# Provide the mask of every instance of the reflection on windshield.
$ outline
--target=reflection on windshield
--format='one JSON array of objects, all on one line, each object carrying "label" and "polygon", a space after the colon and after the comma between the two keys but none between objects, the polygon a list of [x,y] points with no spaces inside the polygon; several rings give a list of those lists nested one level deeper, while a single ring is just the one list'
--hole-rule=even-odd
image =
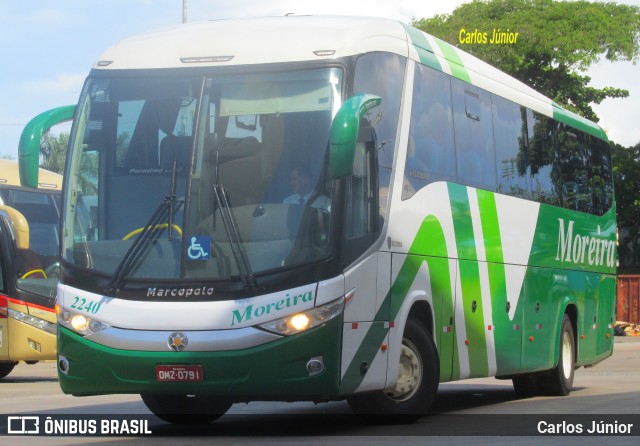
[{"label": "reflection on windshield", "polygon": [[[112,274],[171,186],[172,165],[176,165],[175,198],[185,204],[174,214],[172,224],[156,225],[159,232],[172,228],[177,237],[156,236],[129,268],[125,278],[222,278],[240,276],[314,261],[328,256],[332,192],[326,169],[328,141],[332,117],[340,104],[341,71],[333,68],[289,72],[201,78],[101,78],[88,81],[82,96],[73,141],[65,222],[66,228],[63,253],[66,259],[80,266]],[[215,196],[215,191],[224,193],[228,206],[222,206]],[[235,231],[225,230],[224,221],[234,226]]]},{"label": "reflection on windshield", "polygon": [[[1,202],[18,211],[26,220],[28,227],[24,228],[13,227],[14,231],[21,230],[28,234],[28,242],[23,246],[13,246],[15,270],[18,288],[40,295],[49,297],[53,296],[59,273],[58,251],[59,247],[59,195],[43,192],[12,189],[2,189],[0,193],[2,197]],[[12,225],[19,225],[20,221],[14,221]]]}]

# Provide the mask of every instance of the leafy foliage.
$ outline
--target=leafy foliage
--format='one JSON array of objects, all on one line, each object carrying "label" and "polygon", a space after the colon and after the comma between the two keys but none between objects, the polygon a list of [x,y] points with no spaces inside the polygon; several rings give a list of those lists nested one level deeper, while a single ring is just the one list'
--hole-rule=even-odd
[{"label": "leafy foliage", "polygon": [[[614,168],[614,177],[618,224],[620,229],[619,236],[619,257],[621,272],[632,272],[634,266],[636,272],[640,262],[640,198],[639,194],[640,188],[640,143],[633,147],[626,148],[611,142],[612,160]],[[631,270],[625,271],[630,266]]]},{"label": "leafy foliage", "polygon": [[40,166],[46,169],[61,174],[65,173],[64,172],[65,163],[69,139],[69,134],[63,132],[57,137],[48,132],[41,137],[40,150],[41,157]]},{"label": "leafy foliage", "polygon": [[[611,3],[585,1],[521,0],[477,0],[462,5],[449,14],[437,15],[432,18],[414,20],[413,25],[462,49],[497,67],[566,107],[597,123],[598,119],[590,104],[598,104],[607,98],[623,98],[629,95],[627,90],[612,87],[596,88],[589,86],[590,77],[580,73],[602,59],[613,62],[623,60],[637,62],[640,58],[640,7]],[[514,44],[462,44],[460,38],[462,29],[469,33],[477,30],[491,36],[493,31],[519,33]]]},{"label": "leafy foliage", "polygon": [[[41,158],[40,167],[60,174],[64,174],[64,172],[69,141],[69,134],[64,132],[60,133],[57,137],[48,132],[41,137],[40,152]],[[80,190],[89,195],[93,195],[97,194],[97,182],[98,160],[97,153],[91,153],[81,158],[81,170],[83,173],[78,180]]]}]

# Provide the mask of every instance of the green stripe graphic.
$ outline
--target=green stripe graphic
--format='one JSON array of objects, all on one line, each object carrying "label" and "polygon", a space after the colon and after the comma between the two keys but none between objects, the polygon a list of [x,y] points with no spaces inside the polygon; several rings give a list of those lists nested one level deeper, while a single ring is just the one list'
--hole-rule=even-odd
[{"label": "green stripe graphic", "polygon": [[405,29],[413,45],[418,53],[421,63],[431,67],[439,71],[443,71],[440,64],[424,34],[417,29],[408,25],[404,24]]},{"label": "green stripe graphic", "polygon": [[[492,314],[495,348],[498,353],[496,366],[501,369],[501,358],[514,358],[504,368],[511,370],[519,366],[518,355],[510,354],[504,355],[499,352],[510,352],[518,348],[520,337],[514,336],[513,325],[506,310],[507,295],[504,257],[495,194],[484,190],[470,189],[464,186],[447,183],[457,252],[448,252],[442,224],[435,215],[429,215],[423,220],[397,276],[378,313],[375,320],[395,320],[424,262],[428,265],[431,290],[425,290],[431,293],[435,323],[434,328],[441,360],[441,381],[458,379],[461,375],[459,358],[461,354],[468,355],[470,377],[489,376],[489,362],[487,348],[487,329],[485,322],[485,310]],[[362,360],[372,361],[389,330],[379,328],[382,324],[377,324],[366,336],[352,362],[348,367],[343,382],[343,392],[352,392],[363,382],[359,367]],[[455,339],[446,338],[441,329],[449,325],[449,320],[454,314],[454,303],[457,298],[462,306],[466,339],[459,339],[459,330],[454,329]],[[478,257],[478,246],[484,246],[490,294],[490,305],[487,309],[483,304]],[[469,193],[476,194],[480,220],[482,240],[475,240]],[[453,296],[449,259],[458,259],[460,276],[461,296]],[[463,345],[463,353],[457,350]],[[516,316],[521,313],[516,307]]]},{"label": "green stripe graphic", "polygon": [[469,356],[470,377],[487,376],[488,372],[488,363],[485,332],[479,269],[477,261],[476,243],[473,231],[469,201],[466,187],[449,183],[449,192],[451,201],[454,227],[458,251],[463,310],[465,318],[466,339],[470,341],[467,347]]},{"label": "green stripe graphic", "polygon": [[471,80],[469,74],[462,61],[459,55],[454,48],[449,44],[439,39],[434,38],[446,59],[449,64],[451,71],[453,76],[461,80],[471,84]]}]

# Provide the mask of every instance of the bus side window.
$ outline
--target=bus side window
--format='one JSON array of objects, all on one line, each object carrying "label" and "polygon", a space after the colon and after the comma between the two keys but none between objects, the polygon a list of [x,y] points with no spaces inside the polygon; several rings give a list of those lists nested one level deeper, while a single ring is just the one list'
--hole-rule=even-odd
[{"label": "bus side window", "polygon": [[375,205],[374,195],[376,194],[374,176],[372,172],[373,167],[371,150],[367,150],[366,144],[359,143],[356,152],[354,162],[354,174],[347,180],[347,205],[346,214],[347,222],[346,237],[350,239],[366,235],[375,232],[375,215],[377,215],[377,209],[374,209]]},{"label": "bus side window", "polygon": [[559,169],[558,189],[560,193],[562,205],[564,208],[586,212],[590,211],[591,194],[588,188],[587,173],[587,135],[564,124],[559,124],[557,128],[556,135],[558,165]]},{"label": "bus side window", "polygon": [[469,185],[493,191],[496,190],[496,169],[492,117],[491,98],[489,93],[457,79],[452,79],[453,106],[458,180]]},{"label": "bus side window", "polygon": [[612,202],[612,185],[611,180],[612,176],[611,157],[609,145],[605,142],[594,137],[591,137],[588,165],[589,185],[592,191],[592,198],[591,213],[598,215],[602,215],[610,209]]},{"label": "bus side window", "polygon": [[532,198],[537,201],[542,203],[560,206],[561,202],[560,194],[554,172],[557,172],[556,140],[557,122],[550,118],[541,114],[527,110],[528,139],[529,143],[529,155],[528,157],[531,169],[531,180]]},{"label": "bus side window", "polygon": [[371,111],[375,114],[375,119],[371,119],[371,124],[375,129],[377,141],[377,150],[376,161],[378,165],[378,192],[379,217],[384,220],[388,212],[387,205],[391,174],[394,158],[397,135],[397,131],[406,65],[406,58],[395,54],[380,52],[374,52],[361,55],[357,61],[354,82],[354,93],[367,93],[382,97],[382,103]]},{"label": "bus side window", "polygon": [[426,66],[416,64],[410,128],[410,137],[407,152],[402,196],[403,200],[411,198],[415,193],[428,184],[435,181],[456,181],[456,165],[451,95],[451,83],[450,76]]},{"label": "bus side window", "polygon": [[366,143],[358,143],[354,161],[354,174],[346,180],[346,201],[344,210],[346,219],[346,225],[344,233],[345,243],[344,255],[342,261],[344,267],[355,260],[370,247],[378,234],[380,223],[380,218],[378,206],[378,197],[377,162],[375,154],[374,143],[368,142]]},{"label": "bus side window", "polygon": [[498,182],[497,192],[522,198],[530,198],[530,172],[528,156],[528,144],[526,120],[526,109],[506,99],[493,95],[492,105]]}]

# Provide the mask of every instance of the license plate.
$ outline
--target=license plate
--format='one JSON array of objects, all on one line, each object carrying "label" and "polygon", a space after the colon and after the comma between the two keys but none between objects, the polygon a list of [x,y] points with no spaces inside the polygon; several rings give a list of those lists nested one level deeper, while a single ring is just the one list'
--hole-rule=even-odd
[{"label": "license plate", "polygon": [[187,382],[202,381],[203,379],[202,365],[156,365],[156,378],[158,382]]}]

